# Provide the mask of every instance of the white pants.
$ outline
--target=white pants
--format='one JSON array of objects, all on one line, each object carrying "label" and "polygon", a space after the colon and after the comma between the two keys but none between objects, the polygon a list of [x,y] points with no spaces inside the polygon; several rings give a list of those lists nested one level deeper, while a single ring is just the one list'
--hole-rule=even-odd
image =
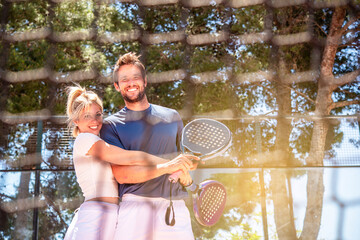
[{"label": "white pants", "polygon": [[173,204],[175,213],[175,220],[176,222],[174,226],[168,226],[165,222],[165,218],[166,210],[170,203],[170,201],[163,198],[150,198],[137,196],[129,194],[125,194],[122,199],[119,210],[117,228],[116,226],[115,240],[193,240],[194,238],[191,225],[191,220],[189,212],[183,200],[173,200]]},{"label": "white pants", "polygon": [[114,238],[115,231],[119,206],[118,204],[114,204],[103,202],[91,201],[87,201],[82,204],[79,209],[76,213],[69,227],[65,236],[64,240],[110,240]]}]

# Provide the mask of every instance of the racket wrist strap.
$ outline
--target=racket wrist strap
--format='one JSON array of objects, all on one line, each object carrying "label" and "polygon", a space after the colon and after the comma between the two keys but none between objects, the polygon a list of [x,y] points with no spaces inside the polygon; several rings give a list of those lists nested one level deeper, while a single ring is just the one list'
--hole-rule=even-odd
[{"label": "racket wrist strap", "polygon": [[182,185],[186,188],[190,187],[193,183],[193,181],[192,181],[187,185]]},{"label": "racket wrist strap", "polygon": [[[175,224],[175,213],[172,200],[172,185],[175,183],[171,182],[170,183],[170,204],[166,211],[165,218],[165,220],[166,224],[170,226],[174,226]],[[170,222],[170,219],[171,211],[173,216]]]}]

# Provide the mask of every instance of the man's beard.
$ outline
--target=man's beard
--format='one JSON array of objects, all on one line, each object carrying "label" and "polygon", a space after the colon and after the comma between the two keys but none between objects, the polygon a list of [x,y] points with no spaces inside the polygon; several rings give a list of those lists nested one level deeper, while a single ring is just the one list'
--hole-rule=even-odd
[{"label": "man's beard", "polygon": [[143,100],[145,96],[145,90],[141,91],[140,91],[137,97],[133,99],[130,99],[126,94],[122,94],[123,98],[126,102],[133,103],[139,102]]}]

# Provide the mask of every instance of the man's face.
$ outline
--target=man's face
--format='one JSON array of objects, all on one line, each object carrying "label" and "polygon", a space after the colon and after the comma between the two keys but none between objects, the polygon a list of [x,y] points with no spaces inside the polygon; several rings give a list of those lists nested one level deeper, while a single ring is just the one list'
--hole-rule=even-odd
[{"label": "man's face", "polygon": [[118,83],[114,83],[114,85],[117,91],[120,92],[126,102],[133,103],[139,102],[144,99],[145,95],[145,88],[147,84],[146,77],[144,80],[141,73],[141,71],[137,66],[129,64],[130,65],[124,65],[120,67],[117,73],[118,75]]}]

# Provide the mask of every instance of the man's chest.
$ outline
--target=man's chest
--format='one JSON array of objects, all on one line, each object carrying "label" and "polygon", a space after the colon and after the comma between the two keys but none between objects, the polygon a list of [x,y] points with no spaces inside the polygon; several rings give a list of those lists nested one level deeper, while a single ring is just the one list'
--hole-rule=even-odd
[{"label": "man's chest", "polygon": [[118,130],[119,137],[125,148],[129,150],[138,150],[145,151],[151,153],[158,154],[159,149],[163,149],[164,146],[176,146],[177,135],[178,131],[178,126],[176,122],[172,122],[168,123],[164,122],[151,123],[144,121],[130,121],[124,123]]}]

